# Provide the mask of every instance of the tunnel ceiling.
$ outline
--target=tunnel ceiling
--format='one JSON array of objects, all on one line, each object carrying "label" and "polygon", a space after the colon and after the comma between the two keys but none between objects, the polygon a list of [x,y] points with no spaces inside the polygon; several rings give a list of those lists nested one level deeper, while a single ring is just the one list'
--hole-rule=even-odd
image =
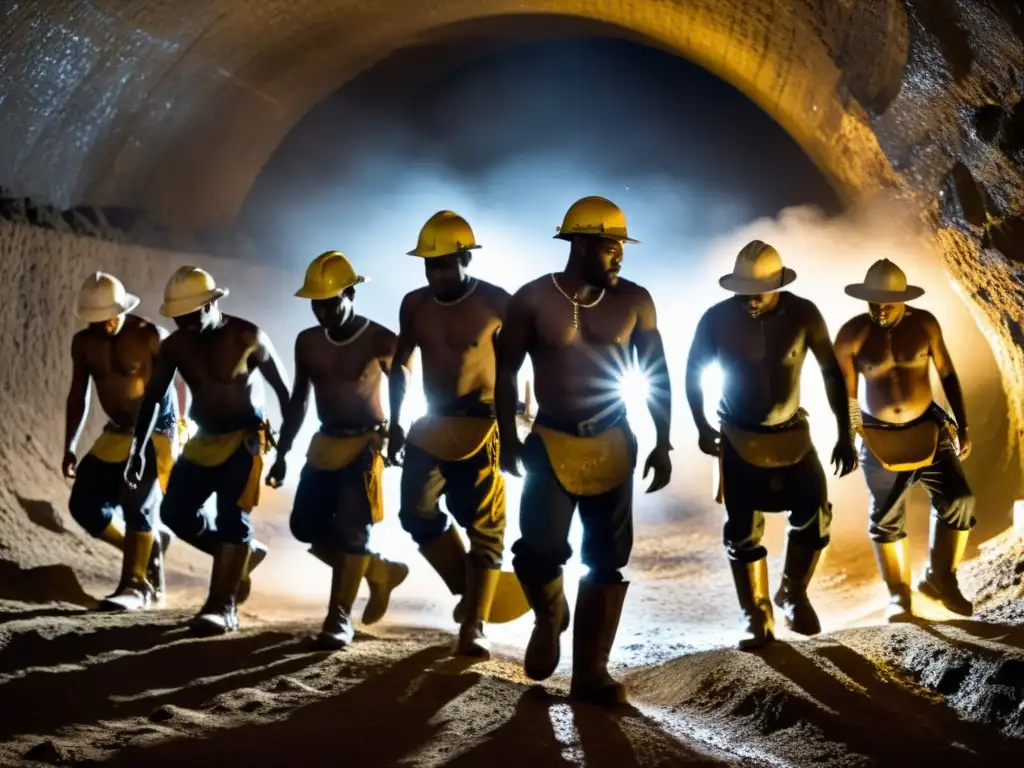
[{"label": "tunnel ceiling", "polygon": [[[946,262],[961,289],[1003,344],[998,348],[1008,383],[1024,392],[1024,291],[1020,279],[1024,261],[1024,8],[1015,0],[376,0],[371,3],[346,0],[9,0],[0,5],[0,183],[7,191],[61,207],[84,203],[142,208],[152,220],[177,230],[229,230],[257,174],[286,134],[313,106],[362,72],[400,51],[391,64],[402,68],[440,41],[465,40],[464,57],[512,43],[599,32],[629,37],[691,59],[739,88],[791,133],[847,202],[887,187],[912,200],[936,228]],[[1019,423],[1024,425],[1024,398],[1015,397]]]}]

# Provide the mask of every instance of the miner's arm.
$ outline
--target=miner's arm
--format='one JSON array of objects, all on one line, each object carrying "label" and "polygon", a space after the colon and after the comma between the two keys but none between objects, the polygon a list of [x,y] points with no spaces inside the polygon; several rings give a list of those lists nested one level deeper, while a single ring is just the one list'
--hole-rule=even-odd
[{"label": "miner's arm", "polygon": [[413,303],[416,299],[414,294],[408,294],[402,301],[399,314],[399,332],[394,355],[391,362],[388,382],[389,394],[389,415],[390,423],[393,428],[399,426],[401,411],[407,388],[413,354],[417,346],[413,326]]},{"label": "miner's arm", "polygon": [[716,352],[710,326],[710,310],[703,315],[697,325],[688,355],[685,376],[685,389],[687,401],[695,424],[699,434],[705,434],[713,429],[705,416],[702,376],[705,367],[715,360]]},{"label": "miner's arm", "polygon": [[516,414],[518,402],[518,376],[533,338],[533,317],[528,287],[524,287],[510,298],[502,328],[497,338],[496,360],[495,404],[501,444],[513,444],[518,441],[516,422]]},{"label": "miner's arm", "polygon": [[817,361],[823,376],[827,399],[835,417],[839,437],[850,436],[850,412],[848,390],[849,384],[837,358],[826,323],[819,310],[813,304],[808,304],[806,325],[808,345]]},{"label": "miner's arm", "polygon": [[290,396],[288,388],[284,381],[281,371],[283,367],[272,342],[268,335],[261,330],[257,330],[256,336],[257,348],[255,352],[258,368],[261,373],[274,392],[278,400],[280,410],[283,418],[288,414]]},{"label": "miner's arm", "polygon": [[938,321],[930,313],[926,313],[925,324],[928,335],[930,352],[943,389],[955,419],[962,443],[967,441],[968,425],[961,385],[949,353]]},{"label": "miner's arm", "polygon": [[671,385],[662,338],[657,326],[656,308],[652,298],[647,290],[640,288],[641,292],[636,324],[631,339],[641,371],[647,377],[649,389],[648,407],[656,429],[656,443],[659,448],[670,448],[670,433],[672,409]]},{"label": "miner's arm", "polygon": [[88,410],[91,391],[91,378],[86,367],[85,340],[80,334],[76,334],[72,342],[72,378],[66,403],[65,446],[65,455],[72,454],[76,451],[78,439]]},{"label": "miner's arm", "polygon": [[307,411],[311,384],[307,369],[304,364],[302,350],[304,337],[300,334],[296,340],[294,354],[295,358],[294,373],[294,381],[288,405],[283,417],[283,422],[278,441],[277,454],[279,459],[286,457],[291,448],[305,418]]}]

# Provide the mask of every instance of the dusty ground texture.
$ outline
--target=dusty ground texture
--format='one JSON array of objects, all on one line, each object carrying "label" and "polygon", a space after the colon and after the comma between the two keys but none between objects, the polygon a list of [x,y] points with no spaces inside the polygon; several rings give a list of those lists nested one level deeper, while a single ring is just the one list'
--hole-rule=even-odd
[{"label": "dusty ground texture", "polygon": [[[881,605],[869,569],[833,560],[813,592],[829,631],[812,641],[790,637],[758,654],[730,650],[736,616],[725,567],[700,531],[683,540],[655,532],[639,540],[631,590],[613,660],[614,672],[627,681],[633,705],[615,713],[573,704],[566,697],[570,658],[544,687],[530,683],[518,664],[530,624],[528,617],[493,630],[498,652],[493,661],[471,665],[452,658],[446,614],[450,608],[418,561],[385,622],[360,634],[353,648],[333,654],[312,650],[309,640],[321,617],[326,570],[317,570],[309,592],[281,591],[280,568],[294,573],[302,553],[274,537],[273,516],[261,530],[277,547],[243,616],[244,631],[222,639],[194,639],[180,626],[202,598],[201,561],[181,549],[175,554],[174,592],[167,610],[142,616],[101,615],[88,611],[89,593],[101,595],[109,584],[81,585],[67,566],[4,575],[3,582],[37,590],[34,602],[0,601],[0,701],[9,702],[0,721],[0,765],[170,765],[224,761],[240,765],[337,764],[443,766],[908,765],[1014,765],[1024,756],[1024,598],[1021,591],[1020,539],[1010,533],[992,540],[965,570],[964,579],[985,603],[977,618],[891,627],[873,626]],[[921,611],[939,619],[951,618],[921,598]],[[682,548],[699,552],[688,558],[666,556]],[[62,600],[45,602],[62,589]]]}]

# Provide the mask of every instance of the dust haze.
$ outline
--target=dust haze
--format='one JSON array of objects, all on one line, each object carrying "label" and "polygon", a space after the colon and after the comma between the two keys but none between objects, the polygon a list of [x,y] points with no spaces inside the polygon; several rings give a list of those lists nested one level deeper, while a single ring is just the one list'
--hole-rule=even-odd
[{"label": "dust haze", "polygon": [[[589,41],[496,56],[409,97],[376,89],[372,100],[341,94],[318,107],[297,127],[259,178],[244,212],[244,225],[295,279],[282,287],[268,327],[291,371],[290,350],[296,333],[314,322],[306,302],[291,297],[311,259],[324,250],[340,249],[370,281],[357,292],[358,311],[395,330],[401,297],[424,284],[421,260],[404,255],[414,246],[420,225],[439,209],[452,209],[468,219],[482,248],[474,252],[471,273],[512,291],[530,279],[563,268],[569,246],[552,238],[568,205],[587,194],[607,196],[626,211],[630,234],[643,242],[626,247],[623,276],[648,288],[656,301],[674,388],[674,478],[668,490],[649,497],[637,472],[637,526],[674,522],[689,528],[717,530],[723,513],[712,501],[712,461],[700,453],[683,389],[685,361],[695,324],[705,309],[728,296],[717,284],[742,246],[754,237],[773,244],[799,276],[790,290],[817,302],[832,333],[866,306],[844,295],[843,285],[860,280],[875,259],[890,258],[928,292],[916,304],[937,314],[963,382],[976,452],[966,466],[980,500],[978,543],[1006,527],[1018,483],[1016,464],[1006,454],[1006,401],[989,343],[958,296],[917,221],[893,199],[839,213],[836,198],[802,152],[769,117],[707,73],[664,54],[615,41]],[[831,482],[836,535],[851,556],[867,556],[865,488],[859,473]],[[835,441],[835,428],[815,361],[809,357],[804,370],[803,395],[820,455],[826,463]],[[375,545],[418,556],[397,522],[398,469],[386,472],[387,520],[375,530]],[[641,401],[628,404],[641,447],[640,464],[653,444],[653,428]],[[294,488],[301,457],[317,425],[310,414],[293,450],[288,488]],[[915,497],[910,528],[917,551],[926,545],[926,501]],[[520,481],[509,478],[509,545],[517,533]],[[417,382],[402,416],[407,422],[424,411]],[[769,546],[780,544],[785,522],[776,515],[768,529]],[[587,96],[596,82],[602,91],[601,108]],[[711,379],[705,406],[713,414],[715,386]],[[520,388],[532,376],[528,362],[520,378]]]}]

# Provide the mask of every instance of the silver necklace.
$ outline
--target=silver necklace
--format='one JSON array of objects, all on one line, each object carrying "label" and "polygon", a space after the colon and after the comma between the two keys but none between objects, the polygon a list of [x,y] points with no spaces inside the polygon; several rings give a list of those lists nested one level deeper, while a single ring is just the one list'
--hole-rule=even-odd
[{"label": "silver necklace", "polygon": [[325,336],[330,343],[335,346],[340,347],[346,346],[352,343],[368,329],[370,322],[367,317],[361,327],[350,336],[348,338],[341,341],[337,341],[331,338],[329,331],[325,327],[324,332]]},{"label": "silver necklace", "polygon": [[463,295],[458,298],[451,301],[443,301],[434,296],[434,301],[438,304],[444,306],[453,306],[458,304],[470,296],[475,290],[479,282],[475,278],[471,278],[469,286]]},{"label": "silver necklace", "polygon": [[601,290],[596,299],[588,303],[581,303],[579,300],[579,294],[577,293],[570,297],[562,288],[559,284],[554,273],[550,273],[550,277],[557,291],[573,305],[573,329],[579,329],[579,310],[582,308],[591,308],[597,305],[605,296],[605,289]]}]

